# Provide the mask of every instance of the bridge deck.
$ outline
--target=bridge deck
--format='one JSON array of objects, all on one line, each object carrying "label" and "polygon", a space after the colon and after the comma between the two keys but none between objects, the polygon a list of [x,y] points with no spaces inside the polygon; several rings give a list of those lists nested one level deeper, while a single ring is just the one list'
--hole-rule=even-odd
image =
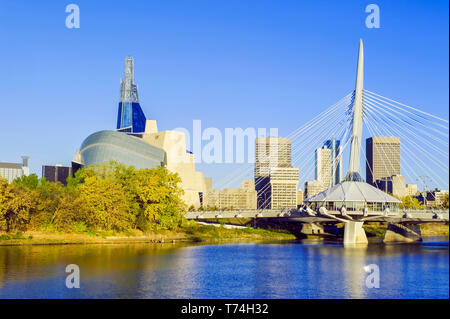
[{"label": "bridge deck", "polygon": [[337,211],[328,211],[326,216],[317,212],[310,214],[303,210],[275,209],[270,210],[244,210],[222,211],[205,211],[189,212],[184,216],[188,219],[202,220],[211,219],[253,218],[268,218],[295,222],[310,223],[335,222],[336,218],[351,219],[362,219],[367,222],[413,223],[443,222],[448,223],[449,219],[449,210],[444,210],[427,211],[421,210],[403,210],[396,212],[391,212],[386,215],[382,213],[373,211],[364,216],[362,212],[357,211],[351,212],[347,212],[346,216]]}]

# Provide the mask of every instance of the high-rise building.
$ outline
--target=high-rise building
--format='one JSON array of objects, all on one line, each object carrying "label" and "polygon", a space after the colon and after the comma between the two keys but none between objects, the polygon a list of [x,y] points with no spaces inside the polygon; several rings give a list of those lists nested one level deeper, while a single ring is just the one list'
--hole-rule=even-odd
[{"label": "high-rise building", "polygon": [[65,167],[61,165],[51,166],[47,165],[43,165],[45,166],[42,166],[42,177],[44,177],[47,181],[52,182],[59,182],[63,184],[63,185],[67,185],[67,178],[72,175],[72,167]]},{"label": "high-rise building", "polygon": [[315,154],[315,179],[321,182],[325,189],[332,186],[333,175],[332,172],[333,171],[332,166],[332,150],[326,147],[328,146],[323,146],[322,148],[316,149]]},{"label": "high-rise building", "polygon": [[400,161],[400,137],[376,136],[366,139],[366,155],[367,159],[366,168],[366,182],[375,186],[376,181],[396,175],[401,175],[400,170],[401,166]]},{"label": "high-rise building", "polygon": [[256,155],[255,166],[255,177],[267,177],[269,174],[269,169],[272,167],[291,167],[291,141],[289,138],[273,137],[260,137],[256,139],[256,146],[255,151]]},{"label": "high-rise building", "polygon": [[139,102],[138,93],[138,88],[134,81],[134,61],[133,57],[126,57],[125,62],[125,75],[123,79],[121,79],[120,99],[119,103],[117,123],[117,129],[123,132],[136,133],[142,133],[145,131],[146,119]]},{"label": "high-rise building", "polygon": [[291,141],[289,138],[271,137],[262,137],[256,139],[255,181],[255,186],[258,196],[258,209],[292,208],[296,208],[297,204],[297,189],[299,173],[298,168],[291,167]]},{"label": "high-rise building", "polygon": [[333,186],[340,183],[342,178],[342,164],[341,166],[342,158],[341,153],[342,151],[340,143],[340,141],[333,138],[334,139],[328,140],[323,145],[327,147],[327,148],[331,150],[332,168],[332,184]]},{"label": "high-rise building", "polygon": [[315,150],[315,181],[307,181],[305,184],[305,198],[311,197],[341,182],[342,171],[341,160],[341,152],[340,141],[333,138],[333,139],[325,141],[323,147]]},{"label": "high-rise building", "polygon": [[29,174],[29,168],[28,163],[29,157],[27,156],[22,156],[22,163],[12,163],[0,162],[0,177],[6,178],[10,184],[14,179],[24,176],[28,176]]},{"label": "high-rise building", "polygon": [[274,167],[270,169],[269,177],[271,189],[271,193],[270,208],[274,209],[287,208],[297,208],[297,191],[299,176],[299,169],[291,167]]},{"label": "high-rise building", "polygon": [[317,180],[312,180],[314,181],[309,181],[305,182],[304,189],[304,199],[309,198],[327,189],[321,181]]}]

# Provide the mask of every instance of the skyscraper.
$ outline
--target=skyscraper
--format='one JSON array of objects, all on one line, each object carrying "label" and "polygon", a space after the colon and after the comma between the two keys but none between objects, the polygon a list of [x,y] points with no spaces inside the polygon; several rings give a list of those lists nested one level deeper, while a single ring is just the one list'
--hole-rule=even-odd
[{"label": "skyscraper", "polygon": [[400,170],[401,166],[400,161],[400,137],[375,136],[366,139],[366,155],[367,159],[366,168],[366,182],[375,186],[376,181],[396,175],[400,175]]},{"label": "skyscraper", "polygon": [[323,146],[322,148],[316,149],[315,154],[315,179],[321,182],[324,188],[325,189],[333,186],[332,183],[333,176],[332,171],[332,150],[326,147],[328,146]]},{"label": "skyscraper", "polygon": [[296,208],[297,202],[298,168],[291,167],[291,141],[289,138],[271,137],[262,137],[256,139],[255,183],[255,188],[258,194],[258,198],[257,203],[258,209],[291,208]]},{"label": "skyscraper", "polygon": [[261,137],[256,139],[256,146],[255,150],[256,154],[255,167],[255,177],[267,177],[269,174],[269,167],[291,167],[291,141],[289,138],[273,137]]},{"label": "skyscraper", "polygon": [[125,62],[125,75],[123,79],[121,79],[121,93],[118,111],[117,130],[130,133],[143,133],[145,130],[146,118],[139,104],[138,91],[137,85],[134,82],[134,57],[126,57]]},{"label": "skyscraper", "polygon": [[342,157],[340,156],[342,149],[341,151],[340,141],[333,138],[334,139],[328,140],[323,145],[327,147],[327,148],[331,150],[332,168],[332,184],[333,186],[340,183],[341,182],[342,174],[342,164],[341,166]]},{"label": "skyscraper", "polygon": [[305,182],[305,198],[308,198],[321,192],[341,182],[342,170],[340,153],[341,153],[340,141],[333,138],[333,139],[325,141],[323,147],[315,150],[315,180]]}]

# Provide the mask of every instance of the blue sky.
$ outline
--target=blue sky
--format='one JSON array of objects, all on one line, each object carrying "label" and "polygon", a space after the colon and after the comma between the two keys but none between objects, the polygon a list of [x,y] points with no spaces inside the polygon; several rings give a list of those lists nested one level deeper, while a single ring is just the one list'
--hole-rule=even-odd
[{"label": "blue sky", "polygon": [[[22,154],[30,155],[31,171],[40,175],[42,164],[69,164],[74,153],[85,137],[98,130],[115,128],[120,79],[123,75],[124,59],[128,54],[135,57],[135,76],[139,89],[141,105],[148,118],[158,120],[159,129],[192,128],[192,119],[201,119],[203,127],[216,127],[222,130],[227,127],[278,127],[280,135],[285,136],[354,89],[357,47],[359,38],[363,38],[365,47],[365,88],[448,119],[449,54],[448,29],[448,1],[271,1],[265,0],[105,1],[72,1],[80,7],[81,29],[67,29],[65,7],[70,1],[32,1],[2,0],[0,4],[0,67],[2,71],[0,79],[0,161],[19,162]],[[365,25],[365,6],[375,2],[381,10],[381,29],[368,29]],[[229,173],[223,165],[203,165],[197,165],[206,175],[219,178]]]}]

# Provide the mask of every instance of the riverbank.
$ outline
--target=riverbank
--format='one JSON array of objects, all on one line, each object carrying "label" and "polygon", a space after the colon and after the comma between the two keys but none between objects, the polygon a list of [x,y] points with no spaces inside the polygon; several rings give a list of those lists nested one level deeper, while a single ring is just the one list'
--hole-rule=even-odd
[{"label": "riverbank", "polygon": [[[129,231],[125,233],[101,232],[65,233],[36,231],[32,231],[11,233],[0,233],[0,246],[35,245],[58,245],[81,244],[113,244],[136,243],[172,243],[183,242],[187,243],[216,242],[237,242],[273,240],[278,241],[290,241],[298,239],[296,236],[286,231],[280,230],[264,229],[260,228],[256,229],[250,227],[242,228],[230,228],[204,225],[195,225],[175,231],[163,231],[143,234],[140,230]],[[421,224],[422,237],[449,236],[449,226],[439,223]],[[376,237],[383,238],[386,230],[387,224],[381,223],[372,223],[363,226],[368,237]],[[306,238],[318,238],[314,235],[310,235]]]},{"label": "riverbank", "polygon": [[265,240],[283,240],[288,241],[297,239],[294,235],[280,231],[274,231],[263,229],[244,228],[238,229],[228,229],[224,227],[220,227],[201,225],[197,225],[184,228],[178,231],[165,231],[150,233],[143,233],[137,230],[124,233],[111,233],[105,232],[91,233],[68,233],[46,232],[30,231],[13,233],[0,233],[0,246],[33,245],[58,245],[81,244],[102,244],[137,243],[150,243],[203,242],[238,241]]},{"label": "riverbank", "polygon": [[[421,233],[422,237],[449,236],[449,225],[445,225],[444,223],[425,223],[420,225]],[[387,227],[388,223],[370,223],[363,226],[366,233],[368,237],[384,237]]]}]

